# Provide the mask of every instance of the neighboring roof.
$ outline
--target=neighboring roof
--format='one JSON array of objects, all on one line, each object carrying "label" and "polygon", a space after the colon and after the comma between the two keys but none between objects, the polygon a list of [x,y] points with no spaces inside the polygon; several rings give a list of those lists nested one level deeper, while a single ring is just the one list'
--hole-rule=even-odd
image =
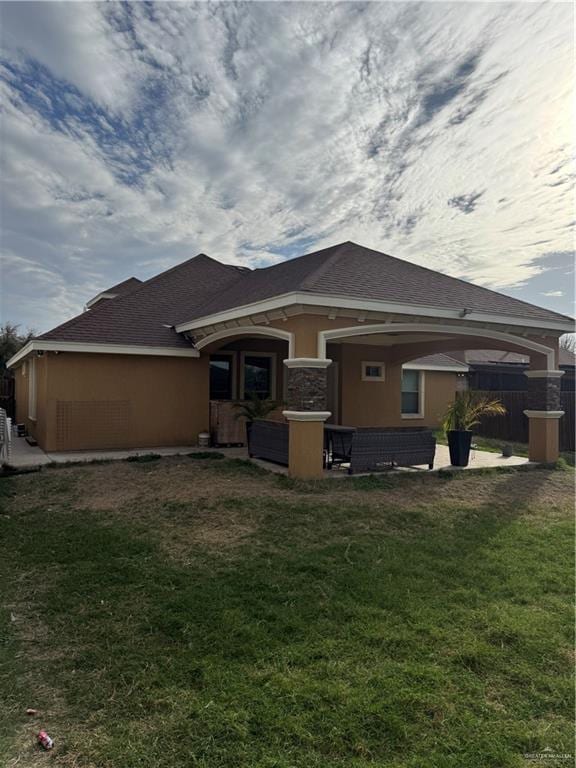
[{"label": "neighboring roof", "polygon": [[449,372],[465,373],[469,370],[469,366],[461,361],[442,353],[436,353],[413,360],[403,366],[405,369],[426,370],[436,370],[440,371],[445,370]]},{"label": "neighboring roof", "polygon": [[238,268],[218,262],[205,255],[201,254],[142,283],[126,295],[96,304],[91,309],[38,337],[44,340],[67,341],[92,343],[134,344],[183,348],[190,348],[190,342],[182,335],[175,332],[173,328],[176,318],[192,312],[196,305],[238,280],[242,273]]},{"label": "neighboring roof", "polygon": [[135,277],[131,277],[101,292],[96,295],[86,303],[86,308],[89,308],[93,306],[101,300],[105,299],[109,300],[117,297],[126,295],[134,290],[143,283],[142,281]]},{"label": "neighboring roof", "polygon": [[[494,350],[470,350],[465,353],[466,362],[470,365],[506,365],[510,364],[521,365],[528,365],[530,361],[528,356],[517,353]],[[567,367],[576,366],[576,355],[569,350],[560,347],[559,356],[559,365]]]},{"label": "neighboring roof", "polygon": [[347,242],[266,268],[252,271],[242,267],[227,265],[201,254],[144,282],[131,278],[109,289],[106,293],[118,293],[117,297],[91,304],[91,309],[39,337],[43,340],[105,344],[124,344],[189,349],[191,342],[183,335],[176,332],[174,326],[270,298],[292,293],[352,298],[426,307],[461,310],[466,309],[509,317],[523,318],[535,324],[571,320],[564,316],[352,243]]},{"label": "neighboring roof", "polygon": [[183,323],[293,292],[447,309],[468,310],[521,318],[534,321],[570,322],[570,318],[557,313],[446,275],[359,245],[352,242],[346,242],[269,267],[246,273],[226,290],[197,306],[190,316],[183,314],[177,324]]}]

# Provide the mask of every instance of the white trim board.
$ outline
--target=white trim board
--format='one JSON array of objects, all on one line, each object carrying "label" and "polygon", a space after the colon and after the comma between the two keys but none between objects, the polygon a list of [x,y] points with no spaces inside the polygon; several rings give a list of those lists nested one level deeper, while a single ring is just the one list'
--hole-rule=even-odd
[{"label": "white trim board", "polygon": [[239,327],[228,328],[220,330],[202,338],[195,344],[196,350],[201,350],[205,347],[217,341],[231,337],[238,336],[259,336],[270,337],[287,341],[289,348],[288,357],[293,359],[294,338],[294,334],[290,332],[267,326],[237,326]]},{"label": "white trim board", "polygon": [[35,421],[37,420],[37,375],[36,366],[37,362],[36,358],[31,358],[29,369],[28,394],[28,419]]},{"label": "white trim board", "polygon": [[331,416],[331,412],[325,411],[297,411],[285,410],[282,412],[287,421],[316,422],[324,422]]},{"label": "white trim board", "polygon": [[318,332],[318,357],[325,357],[327,342],[331,340],[356,336],[416,331],[434,333],[446,333],[456,336],[482,336],[486,338],[501,341],[546,355],[547,364],[550,368],[554,368],[554,350],[542,344],[510,334],[484,328],[478,329],[463,327],[429,323],[392,323],[387,323],[362,326],[362,325],[323,331]]},{"label": "white trim board", "polygon": [[409,363],[401,365],[403,370],[418,370],[427,371],[450,372],[465,374],[469,371],[469,366],[465,365],[459,366],[455,365],[451,366],[445,366],[430,364],[424,364]]},{"label": "white trim board", "polygon": [[553,411],[531,410],[524,410],[523,412],[528,418],[543,419],[560,419],[564,415],[565,411]]},{"label": "white trim board", "polygon": [[[177,325],[175,330],[180,333],[219,323],[232,321],[248,315],[258,314],[284,308],[288,305],[297,304],[304,306],[316,306],[325,307],[331,310],[335,308],[350,309],[367,312],[371,311],[460,320],[465,307],[454,309],[353,298],[343,296],[314,294],[302,292],[289,292],[272,298],[243,305]],[[528,319],[522,316],[502,315],[477,311],[471,311],[465,315],[466,321],[508,325],[566,332],[574,332],[574,323],[548,320]]]},{"label": "white trim board", "polygon": [[200,354],[197,349],[190,347],[189,349],[181,348],[160,347],[132,345],[108,344],[38,340],[33,340],[28,343],[6,363],[7,367],[12,367],[33,352],[40,352],[44,351],[111,354],[182,357],[198,358]]},{"label": "white trim board", "polygon": [[332,359],[304,358],[291,358],[282,360],[284,364],[288,369],[297,368],[313,368],[326,369],[332,364]]},{"label": "white trim board", "polygon": [[90,308],[96,304],[101,300],[108,299],[112,299],[116,298],[118,294],[111,293],[107,292],[101,292],[87,302],[86,301],[85,308],[86,310]]}]

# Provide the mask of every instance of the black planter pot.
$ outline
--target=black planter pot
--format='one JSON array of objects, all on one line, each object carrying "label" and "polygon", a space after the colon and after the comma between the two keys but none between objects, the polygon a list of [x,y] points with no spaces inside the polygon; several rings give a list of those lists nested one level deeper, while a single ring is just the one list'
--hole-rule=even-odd
[{"label": "black planter pot", "polygon": [[450,430],[447,434],[451,464],[452,466],[465,467],[469,464],[469,459],[472,436],[472,431],[466,430]]}]

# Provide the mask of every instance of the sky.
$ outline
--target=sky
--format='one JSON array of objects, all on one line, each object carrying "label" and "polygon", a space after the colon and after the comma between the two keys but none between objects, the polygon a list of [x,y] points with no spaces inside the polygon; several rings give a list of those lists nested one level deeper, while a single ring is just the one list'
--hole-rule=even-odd
[{"label": "sky", "polygon": [[1,169],[1,318],[42,332],[80,312],[89,297],[132,275],[145,279],[202,251],[223,262],[261,267],[348,239],[566,314],[574,312],[573,70],[573,10],[569,3],[388,2],[376,3],[168,3],[4,2],[0,4]]}]

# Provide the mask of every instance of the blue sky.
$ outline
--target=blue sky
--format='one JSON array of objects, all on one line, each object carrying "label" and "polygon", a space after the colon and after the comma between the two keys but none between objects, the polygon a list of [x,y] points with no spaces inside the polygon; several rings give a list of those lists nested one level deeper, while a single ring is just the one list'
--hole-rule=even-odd
[{"label": "blue sky", "polygon": [[201,251],[223,261],[258,267],[348,239],[571,315],[574,300],[572,116],[573,9],[564,3],[131,3],[21,3],[1,3],[2,199],[2,317],[43,331],[79,312],[88,298],[131,274],[144,279]]}]

